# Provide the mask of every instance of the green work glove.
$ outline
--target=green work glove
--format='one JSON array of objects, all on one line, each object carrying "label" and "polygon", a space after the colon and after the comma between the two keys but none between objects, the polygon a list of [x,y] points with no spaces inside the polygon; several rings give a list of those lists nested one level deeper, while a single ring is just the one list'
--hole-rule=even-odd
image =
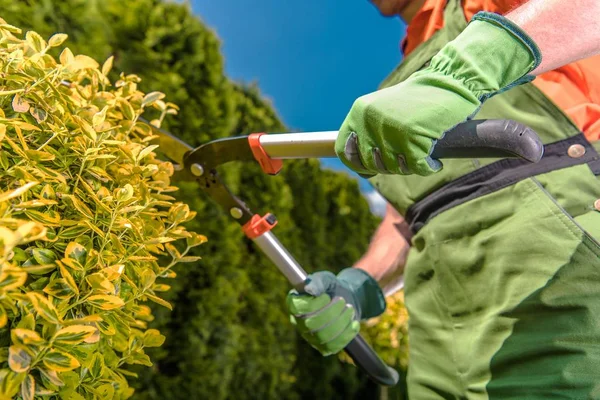
[{"label": "green work glove", "polygon": [[361,175],[374,175],[380,173],[429,175],[441,169],[442,163],[430,157],[437,140],[443,137],[445,132],[472,117],[486,99],[519,84],[531,81],[533,77],[527,75],[541,63],[540,50],[521,28],[500,15],[484,12],[476,14],[465,30],[433,57],[429,66],[415,73],[399,84],[361,97],[356,100],[341,127],[335,146],[336,153],[344,164]]},{"label": "green work glove", "polygon": [[360,328],[360,320],[365,320],[379,315],[385,310],[386,304],[384,295],[377,282],[365,271],[357,268],[347,268],[340,272],[337,276],[330,272],[324,271],[313,274],[308,277],[309,281],[304,289],[306,293],[300,294],[295,290],[290,291],[287,297],[287,304],[290,314],[291,321],[297,328],[304,339],[324,355],[329,355],[337,353],[344,349],[358,333]]}]

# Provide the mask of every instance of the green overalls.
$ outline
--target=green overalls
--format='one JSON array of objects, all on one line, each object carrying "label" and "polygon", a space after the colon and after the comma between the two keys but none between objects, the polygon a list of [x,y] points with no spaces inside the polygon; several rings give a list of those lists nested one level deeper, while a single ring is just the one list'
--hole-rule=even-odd
[{"label": "green overalls", "polygon": [[[598,153],[566,115],[532,84],[525,84],[489,99],[475,118],[505,118],[522,122],[537,131],[546,146],[544,158],[536,165],[517,160],[446,160],[442,171],[429,177],[380,175],[371,179],[372,183],[406,219],[412,230],[412,245],[405,271],[405,297],[409,315],[410,358],[408,376],[408,394],[411,399],[545,399],[554,398],[581,399],[600,398],[600,213],[593,205],[600,197],[600,159]],[[444,28],[404,59],[400,67],[387,78],[382,87],[398,83],[425,65],[432,56],[467,27],[460,0],[449,0],[446,7]]]}]

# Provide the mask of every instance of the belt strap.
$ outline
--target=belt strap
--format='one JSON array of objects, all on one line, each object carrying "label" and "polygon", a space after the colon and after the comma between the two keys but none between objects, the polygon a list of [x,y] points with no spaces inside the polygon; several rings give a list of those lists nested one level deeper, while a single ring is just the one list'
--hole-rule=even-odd
[{"label": "belt strap", "polygon": [[[594,174],[600,175],[600,155],[582,134],[580,134],[545,146],[544,155],[538,163],[533,164],[520,159],[504,159],[488,165],[461,177],[443,186],[411,206],[406,212],[405,219],[409,229],[403,229],[403,233],[408,240],[415,234],[432,218],[442,212],[471,200],[502,189],[529,177],[581,164],[588,164]],[[582,146],[585,152],[582,156]]]}]

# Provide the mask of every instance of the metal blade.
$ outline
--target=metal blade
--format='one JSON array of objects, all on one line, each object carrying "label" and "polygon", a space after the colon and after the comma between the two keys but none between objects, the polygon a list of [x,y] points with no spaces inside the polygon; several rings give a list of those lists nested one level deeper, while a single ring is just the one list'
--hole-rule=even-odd
[{"label": "metal blade", "polygon": [[151,128],[154,135],[159,137],[153,141],[153,144],[157,144],[160,146],[158,150],[169,158],[173,163],[177,164],[182,168],[184,164],[184,158],[187,152],[193,150],[193,147],[166,131],[152,125],[140,117],[140,121],[146,124]]}]

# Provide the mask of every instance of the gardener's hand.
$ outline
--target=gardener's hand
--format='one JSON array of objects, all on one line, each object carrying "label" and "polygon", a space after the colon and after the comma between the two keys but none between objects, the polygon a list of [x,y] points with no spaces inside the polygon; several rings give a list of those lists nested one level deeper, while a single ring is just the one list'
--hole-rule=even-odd
[{"label": "gardener's hand", "polygon": [[486,99],[517,84],[530,81],[532,77],[527,76],[541,61],[540,51],[524,31],[504,17],[488,13],[478,13],[465,30],[453,41],[447,44],[431,61],[430,65],[397,85],[366,95],[356,100],[340,129],[335,148],[338,156],[344,164],[360,174],[373,175],[380,173],[429,175],[441,169],[441,162],[430,157],[436,142],[447,131],[474,115]]},{"label": "gardener's hand", "polygon": [[344,349],[358,333],[360,328],[360,321],[380,315],[385,309],[385,298],[377,282],[366,271],[356,268],[349,268],[340,272],[336,277],[333,273],[325,271],[313,274],[308,277],[309,283],[304,287],[305,293],[300,294],[295,290],[290,291],[287,297],[287,304],[292,322],[297,328],[304,339],[324,355],[329,355],[337,353]]}]

